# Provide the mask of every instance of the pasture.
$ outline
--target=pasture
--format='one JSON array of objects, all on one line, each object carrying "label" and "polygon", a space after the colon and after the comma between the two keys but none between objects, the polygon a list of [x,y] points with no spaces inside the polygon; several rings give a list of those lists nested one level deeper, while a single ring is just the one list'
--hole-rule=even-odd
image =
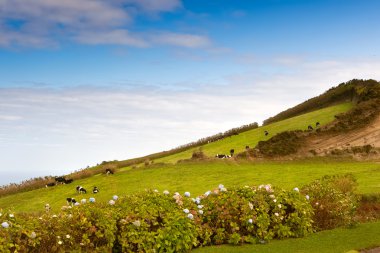
[{"label": "pasture", "polygon": [[[57,212],[66,202],[66,197],[73,197],[78,201],[83,198],[95,197],[97,201],[107,201],[115,194],[120,196],[139,192],[145,189],[169,190],[171,192],[179,191],[182,195],[185,191],[189,191],[193,197],[215,188],[220,184],[224,184],[227,188],[233,186],[270,184],[289,189],[299,187],[325,175],[352,173],[357,178],[359,186],[358,193],[380,193],[380,164],[375,162],[338,161],[319,158],[299,161],[238,162],[231,160],[213,160],[206,162],[196,162],[175,164],[153,165],[134,169],[125,168],[112,175],[99,174],[89,178],[76,181],[68,185],[60,185],[12,195],[0,198],[0,210],[9,208],[17,212],[30,212],[43,211],[45,204],[49,203],[53,211]],[[75,188],[78,184],[87,189],[88,194],[78,194]],[[96,185],[99,189],[99,193],[93,194],[91,189]]]},{"label": "pasture", "polygon": [[[244,151],[246,146],[255,147],[259,141],[264,141],[269,139],[280,132],[292,130],[307,130],[309,125],[315,126],[316,122],[319,122],[321,126],[325,125],[333,121],[335,115],[348,111],[352,107],[352,103],[343,103],[341,104],[325,108],[301,115],[267,125],[251,130],[214,142],[212,142],[202,146],[202,151],[208,156],[214,157],[217,154],[229,154],[230,149],[234,149],[236,154],[237,153]],[[181,159],[186,159],[190,157],[195,150],[199,149],[199,147],[195,148],[192,148],[188,150],[164,157],[154,160],[157,162],[174,163]],[[269,133],[266,137],[264,133],[266,131]]]}]

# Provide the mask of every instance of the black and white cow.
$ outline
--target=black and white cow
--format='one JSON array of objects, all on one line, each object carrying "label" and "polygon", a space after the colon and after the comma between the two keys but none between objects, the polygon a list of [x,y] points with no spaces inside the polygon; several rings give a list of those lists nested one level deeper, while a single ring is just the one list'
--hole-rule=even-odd
[{"label": "black and white cow", "polygon": [[74,205],[77,201],[73,198],[69,198],[65,199],[67,200],[67,205]]},{"label": "black and white cow", "polygon": [[269,133],[266,129],[264,132],[265,136],[268,136],[269,134]]},{"label": "black and white cow", "polygon": [[250,147],[248,145],[244,148],[247,150],[249,150]]},{"label": "black and white cow", "polygon": [[214,157],[222,159],[226,158],[228,157],[224,154],[218,154]]},{"label": "black and white cow", "polygon": [[230,152],[231,158],[234,154],[235,150],[233,149],[231,149]]},{"label": "black and white cow", "polygon": [[86,193],[87,193],[86,189],[81,186],[77,186],[76,189],[79,194]]},{"label": "black and white cow", "polygon": [[99,189],[95,186],[94,185],[93,192],[95,194],[99,192]]},{"label": "black and white cow", "polygon": [[109,169],[106,169],[106,173],[107,175],[112,174],[114,174],[113,170]]},{"label": "black and white cow", "polygon": [[316,127],[319,127],[320,125],[320,123],[318,122],[316,122]]},{"label": "black and white cow", "polygon": [[308,127],[308,130],[313,130],[313,128],[310,124]]},{"label": "black and white cow", "polygon": [[62,175],[61,177],[55,177],[55,180],[57,184],[60,183],[60,184],[64,184],[65,183],[65,179]]}]

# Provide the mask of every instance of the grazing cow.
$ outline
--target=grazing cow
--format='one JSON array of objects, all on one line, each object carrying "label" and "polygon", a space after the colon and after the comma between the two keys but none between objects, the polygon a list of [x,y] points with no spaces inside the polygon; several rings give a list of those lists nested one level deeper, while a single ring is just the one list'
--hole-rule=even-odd
[{"label": "grazing cow", "polygon": [[313,128],[310,124],[308,127],[308,130],[313,130]]},{"label": "grazing cow", "polygon": [[69,198],[65,199],[67,200],[67,205],[69,206],[70,205],[74,205],[77,201],[73,198]]},{"label": "grazing cow", "polygon": [[68,180],[65,179],[64,183],[67,184],[69,184],[73,182],[73,179],[66,179]]},{"label": "grazing cow", "polygon": [[51,187],[55,186],[55,183],[53,182],[46,184],[46,187]]},{"label": "grazing cow", "polygon": [[79,194],[86,193],[87,193],[86,189],[81,186],[77,186],[76,189]]},{"label": "grazing cow", "polygon": [[316,122],[316,127],[319,127],[320,125],[320,123],[318,122]]},{"label": "grazing cow", "polygon": [[266,129],[264,132],[265,136],[268,136],[269,134],[269,133]]},{"label": "grazing cow", "polygon": [[106,169],[106,173],[107,175],[112,174],[114,174],[114,172],[110,169]]},{"label": "grazing cow", "polygon": [[94,185],[93,192],[95,194],[99,192],[99,189],[95,186]]},{"label": "grazing cow", "polygon": [[59,183],[64,184],[65,180],[65,178],[63,177],[55,177],[56,184],[57,183]]},{"label": "grazing cow", "polygon": [[222,159],[227,158],[227,156],[223,154],[218,154],[214,157]]},{"label": "grazing cow", "polygon": [[231,158],[234,154],[234,149],[231,149],[230,152]]},{"label": "grazing cow", "polygon": [[250,148],[248,145],[244,148],[247,150]]},{"label": "grazing cow", "polygon": [[49,204],[45,204],[45,211],[48,212],[52,209],[51,208]]}]

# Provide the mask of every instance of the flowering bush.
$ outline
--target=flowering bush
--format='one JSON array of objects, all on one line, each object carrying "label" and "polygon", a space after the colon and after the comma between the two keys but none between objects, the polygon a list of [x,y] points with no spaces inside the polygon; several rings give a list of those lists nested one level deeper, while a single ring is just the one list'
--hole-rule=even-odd
[{"label": "flowering bush", "polygon": [[220,244],[229,242],[235,244],[246,242],[262,242],[273,238],[300,237],[312,232],[312,222],[311,218],[313,214],[312,208],[303,196],[297,192],[289,192],[266,185],[261,187],[242,187],[231,189],[227,191],[214,193],[202,200],[204,207],[204,214],[202,217],[202,222],[211,228],[212,233],[211,237],[213,244]]},{"label": "flowering bush", "polygon": [[[295,188],[289,191],[267,185],[252,187],[247,186],[228,189],[223,185],[192,199],[190,192],[185,192],[183,196],[177,192],[173,194],[166,190],[161,194],[157,189],[123,197],[114,196],[107,203],[95,203],[95,198],[57,214],[22,214],[0,211],[0,252],[158,252],[187,252],[196,247],[215,244],[265,243],[274,238],[302,237],[313,231],[312,218],[316,219],[316,227],[320,229],[331,225],[331,219],[338,219],[341,224],[346,222],[352,210],[355,197],[352,193],[355,183],[352,177],[326,177],[301,189]],[[322,219],[330,219],[325,225]],[[333,212],[325,212],[329,207]],[[316,212],[312,209],[316,206]]]},{"label": "flowering bush", "polygon": [[313,219],[316,229],[321,230],[334,228],[340,226],[353,225],[355,213],[358,205],[358,197],[354,192],[356,185],[356,180],[351,174],[345,175],[325,176],[321,179],[315,181],[304,187],[303,186],[302,192],[310,197],[310,202],[315,210]]}]

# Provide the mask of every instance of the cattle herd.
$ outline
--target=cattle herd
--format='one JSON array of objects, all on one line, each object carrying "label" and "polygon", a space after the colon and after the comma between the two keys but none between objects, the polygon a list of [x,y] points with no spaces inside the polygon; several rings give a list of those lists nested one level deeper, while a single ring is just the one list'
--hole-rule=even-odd
[{"label": "cattle herd", "polygon": [[[231,149],[230,151],[230,155],[220,154],[216,154],[215,157],[216,158],[222,159],[227,158],[231,158],[234,154],[234,149]],[[308,130],[312,131],[313,130],[315,129],[311,126],[313,125],[308,125]],[[320,122],[316,122],[315,125],[316,129],[317,128],[320,126]],[[269,135],[269,132],[266,130],[264,130],[264,135],[267,136]],[[244,148],[247,150],[249,150],[250,147],[248,145]]]},{"label": "cattle herd", "polygon": [[[61,176],[60,177],[56,177],[54,178],[54,182],[47,183],[45,187],[52,187],[61,184],[69,184],[73,182],[75,180],[71,179],[66,179],[65,177]],[[62,208],[66,208],[70,207],[74,205],[79,205],[79,204],[74,198],[70,197],[71,198],[66,198],[67,206],[63,206]],[[83,187],[78,185],[77,187],[76,185],[76,192],[79,194],[86,194],[87,190]],[[96,186],[94,186],[92,192],[93,194],[97,194],[99,192],[99,188]],[[114,174],[114,171],[110,169],[106,169],[105,172],[106,175]],[[46,212],[49,212],[51,208],[49,204],[46,204],[45,207]],[[81,201],[82,203],[86,201],[86,199],[82,199]]]}]

